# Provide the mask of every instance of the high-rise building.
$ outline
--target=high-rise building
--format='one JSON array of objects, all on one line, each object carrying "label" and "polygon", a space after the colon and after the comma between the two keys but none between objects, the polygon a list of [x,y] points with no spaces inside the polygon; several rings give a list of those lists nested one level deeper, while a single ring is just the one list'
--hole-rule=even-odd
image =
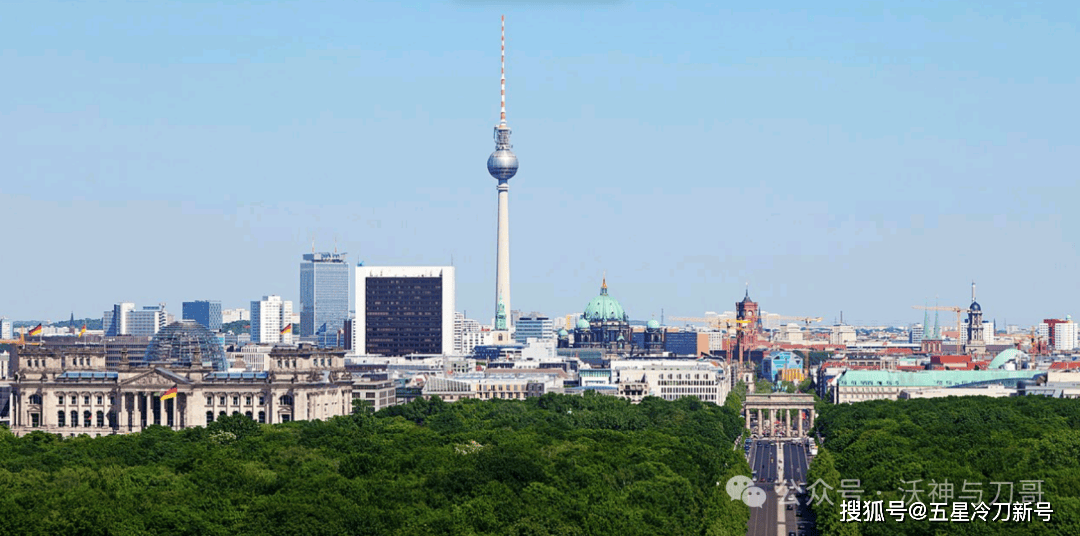
[{"label": "high-rise building", "polygon": [[135,304],[131,302],[121,302],[113,306],[112,310],[103,311],[103,328],[105,336],[114,336],[130,334],[128,328],[128,313],[135,310]]},{"label": "high-rise building", "polygon": [[529,338],[542,339],[551,339],[555,338],[555,334],[554,325],[552,319],[535,312],[528,316],[520,317],[517,322],[514,334],[515,340],[519,343],[525,343]]},{"label": "high-rise building", "polygon": [[11,340],[14,338],[13,324],[11,320],[5,317],[6,318],[0,318],[0,339]]},{"label": "high-rise building", "polygon": [[394,267],[356,266],[355,317],[351,338],[353,351],[365,354],[395,356],[414,354],[451,354],[454,350],[455,268],[451,266],[417,267]]},{"label": "high-rise building", "polygon": [[300,266],[300,335],[306,337],[322,333],[335,334],[344,328],[344,322],[349,316],[349,267],[346,261],[346,253],[314,253],[302,255],[304,261]]},{"label": "high-rise building", "polygon": [[192,302],[183,302],[182,307],[182,319],[195,321],[212,331],[220,331],[223,317],[221,305],[220,301],[197,300]]},{"label": "high-rise building", "polygon": [[274,295],[263,296],[261,301],[251,301],[251,327],[250,331],[252,343],[274,344],[278,343],[287,344],[292,344],[293,340],[292,325],[292,301],[282,300],[280,296]]},{"label": "high-rise building", "polygon": [[1072,321],[1071,316],[1067,316],[1064,322],[1059,322],[1054,325],[1054,340],[1055,344],[1053,349],[1059,351],[1071,351],[1077,349],[1078,339],[1078,333],[1077,324]]},{"label": "high-rise building", "polygon": [[127,313],[128,332],[121,334],[128,334],[140,337],[152,337],[168,324],[169,316],[165,309],[165,304],[163,303],[156,306],[145,306],[140,310],[131,311]]},{"label": "high-rise building", "polygon": [[108,337],[124,335],[130,335],[140,337],[151,337],[168,323],[169,315],[166,311],[164,303],[154,306],[144,306],[141,310],[137,310],[134,303],[128,302],[122,302],[115,305],[112,310],[103,312],[103,327],[104,335]]},{"label": "high-rise building", "polygon": [[250,321],[250,311],[246,309],[237,308],[235,309],[228,309],[222,310],[222,323],[229,323],[239,321]]},{"label": "high-rise building", "polygon": [[508,332],[512,330],[512,322],[509,316],[511,310],[510,293],[510,258],[509,245],[508,182],[518,171],[518,159],[512,151],[510,140],[511,131],[506,122],[505,89],[505,16],[502,16],[502,32],[500,122],[494,128],[495,151],[490,155],[487,164],[489,174],[498,181],[497,254],[495,305],[495,331]]},{"label": "high-rise building", "polygon": [[913,344],[921,344],[924,336],[924,324],[915,324],[910,327],[908,343]]}]

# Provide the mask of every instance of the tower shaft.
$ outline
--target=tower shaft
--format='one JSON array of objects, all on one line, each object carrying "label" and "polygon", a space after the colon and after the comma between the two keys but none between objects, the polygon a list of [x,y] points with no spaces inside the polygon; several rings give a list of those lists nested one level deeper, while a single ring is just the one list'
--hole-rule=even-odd
[{"label": "tower shaft", "polygon": [[508,181],[500,181],[498,188],[497,255],[497,262],[495,308],[496,312],[496,329],[508,330],[512,329],[510,314],[510,255],[509,246]]}]

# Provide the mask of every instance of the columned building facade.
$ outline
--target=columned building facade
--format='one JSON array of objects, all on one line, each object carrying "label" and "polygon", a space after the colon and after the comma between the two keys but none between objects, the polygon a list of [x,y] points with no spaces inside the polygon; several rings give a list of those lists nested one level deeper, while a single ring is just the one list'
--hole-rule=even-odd
[{"label": "columned building facade", "polygon": [[[268,371],[237,373],[217,371],[199,364],[188,366],[146,366],[143,362],[123,363],[115,370],[106,370],[104,353],[101,349],[71,347],[63,349],[35,348],[17,348],[13,357],[13,383],[12,432],[21,435],[37,430],[69,436],[85,434],[102,435],[138,432],[152,425],[166,426],[176,430],[205,425],[224,415],[245,415],[261,423],[278,423],[296,420],[324,419],[351,413],[352,381],[344,366],[344,352],[305,347],[276,347],[268,356]],[[162,401],[162,395],[175,387],[177,395]]]}]

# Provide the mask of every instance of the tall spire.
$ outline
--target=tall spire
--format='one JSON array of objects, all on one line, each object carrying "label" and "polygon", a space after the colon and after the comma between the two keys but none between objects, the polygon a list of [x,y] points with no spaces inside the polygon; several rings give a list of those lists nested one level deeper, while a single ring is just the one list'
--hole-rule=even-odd
[{"label": "tall spire", "polygon": [[976,302],[976,286],[974,281],[972,281],[972,303]]},{"label": "tall spire", "polygon": [[505,126],[506,124],[505,86],[505,15],[501,15],[501,22],[501,83],[500,120],[500,125]]}]

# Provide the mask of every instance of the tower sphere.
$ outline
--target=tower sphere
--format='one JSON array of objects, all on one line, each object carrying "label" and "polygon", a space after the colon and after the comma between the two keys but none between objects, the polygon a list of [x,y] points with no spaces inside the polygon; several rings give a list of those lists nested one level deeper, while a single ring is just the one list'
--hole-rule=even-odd
[{"label": "tower sphere", "polygon": [[516,173],[518,169],[518,159],[510,149],[498,149],[489,156],[487,163],[488,172],[495,178],[501,180],[507,180],[513,177]]}]

